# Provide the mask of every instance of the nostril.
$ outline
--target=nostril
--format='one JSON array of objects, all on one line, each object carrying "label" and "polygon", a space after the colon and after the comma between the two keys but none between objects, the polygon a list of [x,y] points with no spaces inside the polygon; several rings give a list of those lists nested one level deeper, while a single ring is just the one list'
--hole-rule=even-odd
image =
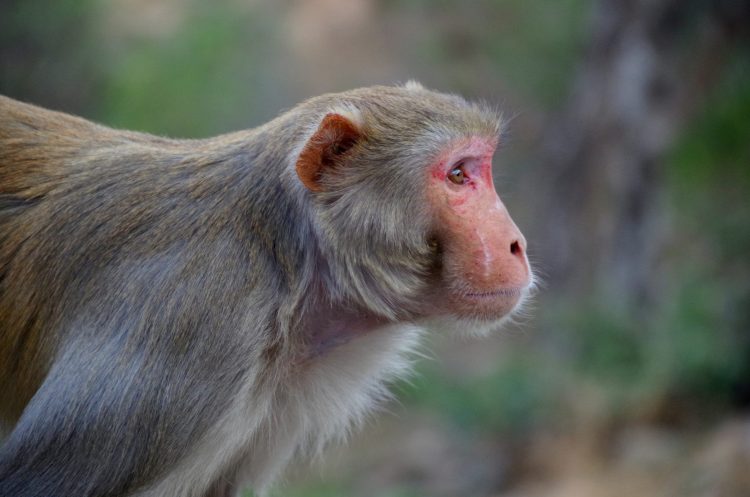
[{"label": "nostril", "polygon": [[510,244],[510,251],[512,254],[517,256],[522,254],[522,250],[520,245],[517,240]]}]

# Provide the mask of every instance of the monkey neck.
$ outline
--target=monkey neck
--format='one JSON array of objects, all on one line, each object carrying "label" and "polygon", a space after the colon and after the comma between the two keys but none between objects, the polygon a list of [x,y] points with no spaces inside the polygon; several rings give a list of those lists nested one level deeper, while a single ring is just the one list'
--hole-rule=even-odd
[{"label": "monkey neck", "polygon": [[388,320],[361,309],[343,308],[338,309],[328,308],[319,308],[307,314],[301,322],[301,331],[304,337],[304,346],[298,357],[299,362],[309,360],[325,355],[334,349],[345,345],[353,340],[387,324]]}]

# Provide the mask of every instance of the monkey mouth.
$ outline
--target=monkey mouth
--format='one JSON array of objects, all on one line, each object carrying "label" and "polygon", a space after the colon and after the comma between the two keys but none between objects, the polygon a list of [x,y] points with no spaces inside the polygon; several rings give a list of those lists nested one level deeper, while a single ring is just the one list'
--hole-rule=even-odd
[{"label": "monkey mouth", "polygon": [[507,288],[502,288],[490,291],[482,292],[468,292],[464,293],[464,297],[471,299],[481,299],[508,298],[515,298],[520,297],[523,291],[521,287],[511,287]]},{"label": "monkey mouth", "polygon": [[456,294],[452,306],[457,315],[492,320],[501,318],[511,313],[525,297],[526,287],[518,286],[512,286],[486,290],[473,289],[470,291],[464,291]]}]

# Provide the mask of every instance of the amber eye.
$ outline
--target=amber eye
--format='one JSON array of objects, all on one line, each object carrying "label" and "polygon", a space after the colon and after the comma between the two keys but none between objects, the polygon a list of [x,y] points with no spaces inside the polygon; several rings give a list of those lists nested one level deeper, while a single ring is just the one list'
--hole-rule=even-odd
[{"label": "amber eye", "polygon": [[466,177],[462,163],[458,163],[448,174],[448,178],[453,184],[461,185],[465,184],[467,178]]}]

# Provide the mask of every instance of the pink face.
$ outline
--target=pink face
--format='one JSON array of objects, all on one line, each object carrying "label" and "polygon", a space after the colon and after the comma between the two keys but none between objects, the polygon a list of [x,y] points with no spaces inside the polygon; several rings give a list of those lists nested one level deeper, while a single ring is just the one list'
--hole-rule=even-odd
[{"label": "pink face", "polygon": [[440,296],[443,308],[455,315],[488,319],[497,319],[509,313],[518,303],[530,284],[531,278],[526,253],[526,241],[495,191],[492,175],[492,158],[496,145],[496,141],[486,138],[474,137],[454,144],[429,168],[428,199],[436,216],[436,231],[443,250],[443,281],[445,294]]}]

